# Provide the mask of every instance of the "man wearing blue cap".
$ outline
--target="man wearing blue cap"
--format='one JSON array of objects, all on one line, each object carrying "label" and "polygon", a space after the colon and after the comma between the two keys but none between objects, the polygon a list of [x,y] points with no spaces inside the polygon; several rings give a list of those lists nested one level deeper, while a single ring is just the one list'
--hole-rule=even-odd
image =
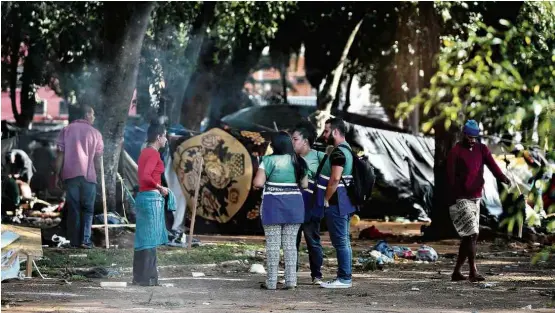
[{"label": "man wearing blue cap", "polygon": [[[510,180],[503,173],[493,158],[491,153],[487,146],[477,141],[480,131],[478,124],[475,120],[468,120],[465,124],[463,130],[463,140],[455,145],[448,154],[447,165],[447,175],[450,193],[450,203],[449,212],[454,225],[458,233],[462,238],[459,250],[457,262],[452,277],[452,281],[469,280],[474,282],[486,279],[479,274],[475,262],[477,241],[479,232],[480,202],[484,185],[484,166],[485,164],[497,179],[506,184],[510,184]],[[469,265],[469,274],[468,278],[461,273],[461,269],[467,258]]]}]

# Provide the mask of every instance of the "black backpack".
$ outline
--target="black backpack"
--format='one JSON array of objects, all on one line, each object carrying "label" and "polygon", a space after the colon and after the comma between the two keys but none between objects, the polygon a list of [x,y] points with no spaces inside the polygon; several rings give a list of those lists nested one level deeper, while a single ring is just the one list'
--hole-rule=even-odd
[{"label": "black backpack", "polygon": [[351,183],[348,185],[342,177],[341,179],[346,188],[349,198],[354,206],[361,208],[367,201],[371,199],[372,191],[376,179],[375,175],[374,168],[367,159],[364,159],[355,154],[349,146],[343,146],[350,151],[353,161],[352,173],[353,179]]}]

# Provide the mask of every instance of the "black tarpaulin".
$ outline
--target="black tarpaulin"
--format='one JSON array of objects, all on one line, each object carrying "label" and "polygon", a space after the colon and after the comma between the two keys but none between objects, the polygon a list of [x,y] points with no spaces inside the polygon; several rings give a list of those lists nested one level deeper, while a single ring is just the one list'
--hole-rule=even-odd
[{"label": "black tarpaulin", "polygon": [[433,169],[434,139],[430,137],[415,136],[410,134],[378,129],[351,124],[347,138],[350,143],[363,149],[364,153],[375,168],[377,177],[376,191],[370,204],[361,213],[362,217],[382,217],[386,215],[406,216],[412,219],[426,220],[430,208],[434,179]]}]

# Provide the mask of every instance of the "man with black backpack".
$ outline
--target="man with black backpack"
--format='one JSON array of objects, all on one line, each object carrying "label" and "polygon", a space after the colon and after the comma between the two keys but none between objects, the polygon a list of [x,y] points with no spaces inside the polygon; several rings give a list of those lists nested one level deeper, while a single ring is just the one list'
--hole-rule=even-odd
[{"label": "man with black backpack", "polygon": [[346,126],[343,120],[336,118],[332,118],[326,121],[323,137],[329,145],[333,145],[334,147],[321,169],[318,179],[317,198],[317,203],[323,207],[332,244],[336,250],[338,265],[337,278],[331,281],[322,283],[320,286],[324,288],[350,288],[352,284],[352,251],[350,243],[350,234],[349,229],[351,216],[357,209],[349,197],[347,187],[351,185],[353,180],[353,156],[350,145],[346,141],[345,137],[346,131]]}]

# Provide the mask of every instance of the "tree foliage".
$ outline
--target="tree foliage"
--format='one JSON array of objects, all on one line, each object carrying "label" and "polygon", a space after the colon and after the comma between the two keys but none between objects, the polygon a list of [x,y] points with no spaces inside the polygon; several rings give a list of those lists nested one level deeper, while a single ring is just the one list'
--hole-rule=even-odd
[{"label": "tree foliage", "polygon": [[[498,22],[508,30],[502,31],[475,20],[465,41],[454,35],[444,35],[442,49],[438,59],[438,70],[431,80],[431,86],[409,101],[401,104],[398,109],[399,114],[407,114],[418,104],[423,105],[425,114],[432,117],[423,125],[423,131],[428,132],[441,120],[447,129],[453,124],[459,126],[466,116],[481,121],[487,133],[498,133],[505,129],[511,132],[524,130],[529,126],[526,122],[535,110],[541,109],[539,135],[542,143],[554,137],[555,77],[555,7],[551,2],[531,2],[526,4],[516,24],[512,25],[506,19]],[[532,132],[528,131],[524,134],[529,142],[532,138]]]}]

